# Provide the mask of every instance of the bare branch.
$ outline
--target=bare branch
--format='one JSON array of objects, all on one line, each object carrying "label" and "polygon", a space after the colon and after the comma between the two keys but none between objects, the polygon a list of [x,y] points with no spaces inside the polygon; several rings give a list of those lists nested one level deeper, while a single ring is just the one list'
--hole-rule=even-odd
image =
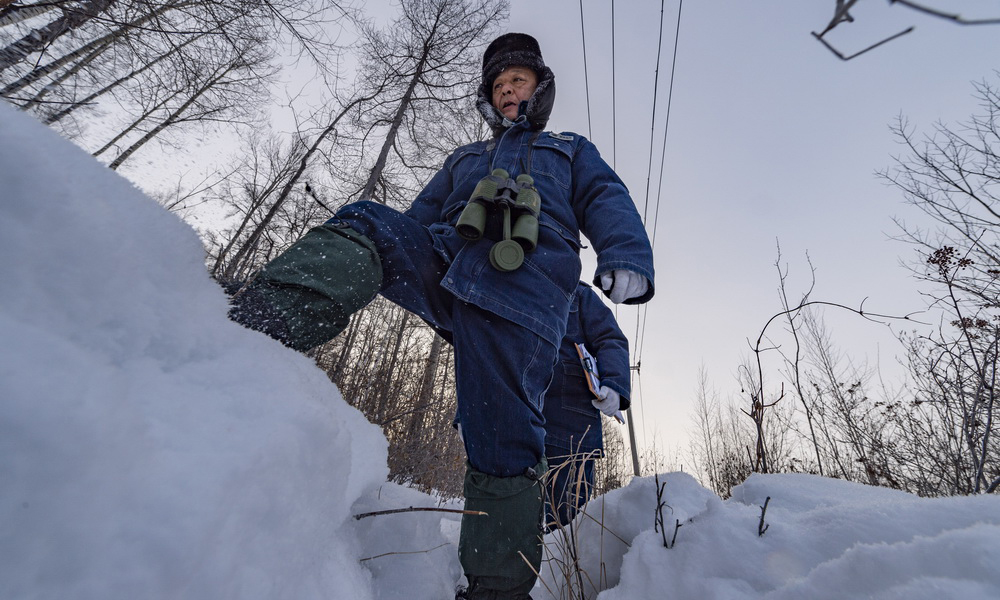
[{"label": "bare branch", "polygon": [[393,509],[363,513],[353,516],[357,520],[368,517],[409,512],[441,512],[475,516],[488,516],[488,512],[456,509],[450,509],[430,507],[409,507],[401,509]]}]

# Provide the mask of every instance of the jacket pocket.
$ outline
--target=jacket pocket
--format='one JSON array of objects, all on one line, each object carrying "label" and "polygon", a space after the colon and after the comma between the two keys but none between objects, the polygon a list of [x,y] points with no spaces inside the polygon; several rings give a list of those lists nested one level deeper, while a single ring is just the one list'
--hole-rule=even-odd
[{"label": "jacket pocket", "polygon": [[561,388],[560,393],[562,410],[587,416],[592,418],[598,416],[598,410],[589,402],[592,396],[587,385],[581,365],[577,362],[573,363],[561,362],[558,368],[562,368]]},{"label": "jacket pocket", "polygon": [[544,176],[565,190],[570,190],[572,183],[572,163],[574,152],[574,148],[571,142],[544,135],[538,138],[533,145],[531,172],[534,177]]}]

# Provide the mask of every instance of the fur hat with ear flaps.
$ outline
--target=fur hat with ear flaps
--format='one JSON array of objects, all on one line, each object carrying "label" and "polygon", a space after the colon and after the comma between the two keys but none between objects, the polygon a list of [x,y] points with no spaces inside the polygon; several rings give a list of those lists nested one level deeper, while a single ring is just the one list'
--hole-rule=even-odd
[{"label": "fur hat with ear flaps", "polygon": [[509,33],[500,36],[490,43],[483,55],[483,79],[477,94],[477,108],[495,135],[499,136],[511,123],[492,105],[492,85],[495,78],[505,69],[515,66],[527,67],[533,70],[538,77],[538,85],[533,95],[528,101],[526,115],[533,129],[539,130],[545,127],[552,110],[555,93],[554,74],[544,63],[538,43],[532,36],[521,33]]}]

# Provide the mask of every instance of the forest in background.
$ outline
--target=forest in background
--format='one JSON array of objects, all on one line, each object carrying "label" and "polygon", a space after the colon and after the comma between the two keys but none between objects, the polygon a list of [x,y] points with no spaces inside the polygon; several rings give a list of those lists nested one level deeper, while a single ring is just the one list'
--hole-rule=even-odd
[{"label": "forest in background", "polygon": [[[202,231],[209,273],[227,287],[242,281],[345,203],[365,198],[403,209],[455,147],[490,135],[472,105],[484,45],[502,30],[509,9],[506,0],[411,0],[395,5],[389,22],[377,22],[354,3],[290,0],[225,3],[202,0],[174,0],[158,3],[105,0],[18,2],[0,0],[0,97],[48,124],[115,170],[162,146],[183,150],[206,136],[231,136],[241,141],[238,155],[198,182],[183,181],[154,195],[164,207],[180,214],[207,205],[226,207],[226,227]],[[880,175],[918,212],[938,224],[929,231],[899,223],[914,275],[926,283],[928,312],[920,316],[867,314],[863,308],[836,306],[786,288],[787,267],[776,261],[780,298],[774,321],[760,325],[757,345],[742,369],[741,391],[721,394],[706,380],[698,393],[695,435],[686,460],[706,485],[723,495],[753,472],[808,472],[933,496],[996,492],[1000,484],[1000,444],[996,437],[996,366],[1000,350],[997,180],[1000,176],[1000,100],[995,83],[984,81],[973,90],[982,108],[966,122],[921,133],[901,118],[892,129],[906,152]],[[451,348],[419,319],[380,298],[356,315],[345,333],[309,353],[345,396],[387,435],[391,478],[448,497],[460,496],[465,454],[451,424],[455,411]],[[822,317],[830,310],[854,312],[859,319],[904,323],[899,352],[911,376],[898,390],[882,385],[876,369],[840,352]],[[632,475],[631,460],[618,427],[606,427],[606,460],[599,461],[598,494],[625,484]],[[275,90],[292,72],[313,82],[310,98],[281,98]],[[655,449],[647,449],[641,462],[644,475],[675,467]],[[293,108],[294,132],[272,127],[272,109],[279,104]],[[761,355],[779,353],[782,366],[764,368]],[[793,344],[771,344],[777,334],[792,336]]]}]

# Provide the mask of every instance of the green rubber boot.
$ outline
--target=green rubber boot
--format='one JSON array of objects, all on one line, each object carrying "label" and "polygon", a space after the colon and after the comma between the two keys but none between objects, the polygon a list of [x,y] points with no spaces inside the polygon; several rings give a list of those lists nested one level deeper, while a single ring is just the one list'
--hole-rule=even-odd
[{"label": "green rubber boot", "polygon": [[234,296],[229,317],[245,326],[263,332],[297,350],[304,351],[330,340],[346,328],[352,314],[367,305],[379,291],[382,279],[381,261],[372,241],[349,227],[335,224],[325,224],[314,228],[288,249],[265,266],[253,282]]},{"label": "green rubber boot", "polygon": [[512,477],[494,477],[476,470],[468,464],[464,484],[465,510],[482,511],[488,515],[463,515],[459,545],[459,558],[469,582],[465,597],[471,600],[527,600],[536,580],[542,557],[542,533],[543,489],[540,479],[548,467],[544,459],[524,475]]}]

